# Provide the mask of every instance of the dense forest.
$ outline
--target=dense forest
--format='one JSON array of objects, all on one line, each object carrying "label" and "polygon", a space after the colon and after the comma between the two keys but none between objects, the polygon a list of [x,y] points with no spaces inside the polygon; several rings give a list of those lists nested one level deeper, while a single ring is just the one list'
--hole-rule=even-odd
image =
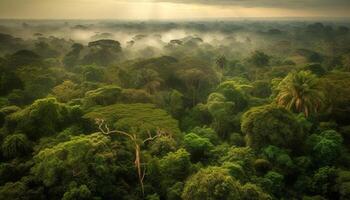
[{"label": "dense forest", "polygon": [[94,21],[31,21],[1,20],[0,26],[0,200],[166,200],[269,200],[280,199],[325,200],[350,199],[350,24],[342,21],[253,21],[142,22]]}]

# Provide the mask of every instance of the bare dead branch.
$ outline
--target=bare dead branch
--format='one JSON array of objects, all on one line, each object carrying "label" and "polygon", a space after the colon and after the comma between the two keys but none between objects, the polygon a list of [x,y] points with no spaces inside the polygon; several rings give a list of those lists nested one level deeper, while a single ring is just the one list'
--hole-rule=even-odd
[{"label": "bare dead branch", "polygon": [[96,125],[97,123],[99,129],[103,134],[108,135],[115,133],[118,134],[126,136],[134,143],[135,157],[135,162],[134,160],[135,167],[137,171],[138,176],[141,187],[142,192],[144,195],[144,186],[143,181],[145,177],[146,173],[146,166],[144,166],[142,171],[142,165],[145,165],[141,163],[141,151],[140,147],[147,142],[155,139],[164,135],[166,133],[157,128],[156,136],[155,134],[153,137],[149,130],[148,132],[147,130],[148,138],[141,140],[142,143],[139,142],[137,136],[135,132],[133,134],[118,130],[110,130],[107,123],[105,123],[105,120],[101,119],[96,119]]},{"label": "bare dead branch", "polygon": [[156,135],[152,137],[146,138],[148,139],[143,140],[143,143],[145,143],[149,141],[152,141],[158,137],[160,137],[160,135],[156,134],[158,135]]},{"label": "bare dead branch", "polygon": [[141,179],[142,181],[142,183],[145,177],[146,172],[146,168],[143,169],[143,174]]},{"label": "bare dead branch", "polygon": [[[98,125],[99,129],[103,134],[108,135],[112,134],[113,133],[121,134],[130,138],[133,140],[134,138],[132,135],[126,132],[117,130],[110,131],[110,130],[107,123],[105,123],[105,120],[101,119],[97,119],[95,120],[97,125]],[[102,127],[104,124],[104,130]]]}]

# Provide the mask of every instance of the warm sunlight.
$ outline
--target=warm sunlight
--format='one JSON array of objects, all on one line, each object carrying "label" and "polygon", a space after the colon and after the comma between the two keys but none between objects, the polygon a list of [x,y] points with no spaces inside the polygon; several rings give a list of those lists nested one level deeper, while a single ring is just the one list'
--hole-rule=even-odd
[{"label": "warm sunlight", "polygon": [[48,0],[2,0],[0,3],[0,18],[35,19],[117,19],[146,20],[151,19],[155,20],[174,19],[190,19],[227,18],[266,17],[341,17],[350,16],[349,12],[349,2],[343,6],[339,6],[335,4],[323,3],[327,0],[316,1],[313,3],[305,3],[305,7],[302,7],[303,3],[297,4],[287,2],[294,2],[294,0],[289,0],[284,3],[271,3],[277,1],[267,0],[259,1],[255,0],[239,1],[222,0],[216,1],[202,1],[198,0],[188,1],[182,1],[170,0],[166,1],[148,0]]}]

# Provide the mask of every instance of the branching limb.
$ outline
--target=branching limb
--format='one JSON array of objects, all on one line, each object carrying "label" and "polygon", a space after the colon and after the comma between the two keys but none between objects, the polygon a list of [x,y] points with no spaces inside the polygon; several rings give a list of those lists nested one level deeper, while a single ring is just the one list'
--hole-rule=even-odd
[{"label": "branching limb", "polygon": [[136,168],[143,195],[144,193],[144,186],[143,181],[145,177],[146,173],[146,167],[142,167],[144,168],[142,170],[141,155],[141,151],[140,147],[147,142],[155,140],[157,138],[167,134],[159,129],[157,130],[156,135],[152,136],[149,130],[147,133],[149,137],[141,141],[141,145],[140,142],[137,137],[136,133],[131,134],[123,131],[115,130],[111,131],[108,126],[104,119],[96,119],[96,125],[97,123],[99,129],[103,134],[108,135],[112,134],[114,133],[123,135],[128,137],[134,143],[135,153],[135,159],[134,163]]},{"label": "branching limb", "polygon": [[141,180],[143,181],[145,177],[146,172],[146,168],[144,168],[143,173]]},{"label": "branching limb", "polygon": [[159,134],[157,134],[152,137],[150,133],[149,132],[149,137],[144,140],[143,139],[143,143],[147,143],[146,142],[155,140],[156,138],[162,136]]},{"label": "branching limb", "polygon": [[[95,120],[97,125],[98,125],[99,129],[102,133],[106,135],[111,135],[109,134],[115,133],[123,135],[128,137],[133,140],[135,139],[132,135],[126,132],[117,130],[110,131],[109,127],[108,126],[106,122],[105,124],[105,120],[101,119],[97,119]],[[104,129],[103,127],[104,124]]]}]

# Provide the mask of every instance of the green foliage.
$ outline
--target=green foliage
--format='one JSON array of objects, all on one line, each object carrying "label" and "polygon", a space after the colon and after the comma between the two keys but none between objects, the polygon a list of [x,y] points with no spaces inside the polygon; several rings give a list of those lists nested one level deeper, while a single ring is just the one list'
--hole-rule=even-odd
[{"label": "green foliage", "polygon": [[82,68],[82,76],[84,81],[99,82],[101,82],[103,80],[104,76],[104,72],[101,68],[94,65],[88,65],[83,67]]},{"label": "green foliage", "polygon": [[205,138],[209,139],[212,144],[217,144],[219,143],[219,139],[216,133],[212,128],[206,127],[196,127],[190,131],[193,133],[194,133],[203,138]]},{"label": "green foliage", "polygon": [[236,146],[241,147],[245,146],[245,141],[243,136],[241,135],[243,134],[237,133],[231,133],[230,136],[229,140],[231,144],[235,145]]},{"label": "green foliage", "polygon": [[245,171],[244,167],[237,163],[233,162],[224,162],[221,167],[227,169],[230,175],[236,179],[241,181],[243,182],[247,181],[248,177]]},{"label": "green foliage", "polygon": [[120,129],[130,131],[133,129],[137,129],[139,133],[147,134],[148,130],[149,132],[156,131],[159,129],[164,131],[170,134],[176,138],[180,136],[180,131],[178,127],[178,122],[168,115],[164,110],[156,108],[154,104],[116,104],[108,106],[93,109],[93,111],[84,115],[84,118],[87,118],[94,122],[96,118],[105,119],[108,123],[113,124],[116,129]]},{"label": "green foliage", "polygon": [[31,145],[29,141],[26,136],[27,135],[21,134],[13,134],[15,135],[10,135],[5,138],[1,146],[2,153],[3,153],[5,157],[12,158],[19,157],[25,155],[29,153],[31,149]]},{"label": "green foliage", "polygon": [[4,73],[6,72],[4,70],[0,68],[1,72],[0,73],[0,93],[1,95],[5,95],[9,93],[13,90],[15,89],[19,89],[23,88],[23,83],[20,79],[15,73],[11,72]]},{"label": "green foliage", "polygon": [[304,67],[305,72],[306,71],[310,71],[314,74],[320,76],[321,76],[326,74],[326,70],[319,64],[310,64]]},{"label": "green foliage", "polygon": [[251,173],[253,172],[253,163],[255,159],[255,157],[254,153],[252,149],[248,147],[232,147],[228,149],[224,156],[221,157],[220,162],[231,162],[236,163],[242,166],[246,172]]},{"label": "green foliage", "polygon": [[263,67],[268,65],[270,60],[270,57],[263,52],[261,51],[255,51],[251,56],[249,59],[250,62],[257,67]]},{"label": "green foliage", "polygon": [[39,64],[41,63],[41,59],[39,55],[38,56],[35,52],[28,50],[20,50],[10,55],[5,62],[5,63],[7,67],[12,69],[15,68],[19,68],[19,67],[32,65]]},{"label": "green foliage", "polygon": [[222,163],[220,159],[224,156],[226,156],[228,151],[229,151],[231,147],[230,145],[226,143],[224,143],[214,146],[213,150],[211,152],[211,162],[212,164],[221,165]]},{"label": "green foliage", "polygon": [[169,98],[169,105],[170,113],[175,117],[180,117],[183,111],[184,102],[183,101],[183,96],[179,91],[175,90],[174,90],[170,93]]},{"label": "green foliage", "polygon": [[0,110],[0,126],[2,126],[4,124],[6,116],[8,116],[8,115],[18,111],[20,110],[20,108],[16,106],[5,106],[7,107],[2,107]]},{"label": "green foliage", "polygon": [[10,160],[8,161],[10,162],[5,162],[5,161],[0,164],[0,177],[1,175],[0,185],[4,185],[8,182],[14,182],[19,181],[22,177],[27,175],[33,165],[33,161],[31,160],[26,161],[23,156],[22,158],[17,158]]},{"label": "green foliage", "polygon": [[72,68],[76,66],[79,62],[79,58],[81,50],[83,49],[83,45],[79,44],[80,43],[76,43],[71,46],[71,51],[66,54],[63,59],[64,66],[68,68]]},{"label": "green foliage", "polygon": [[217,87],[216,92],[212,93],[208,96],[207,103],[208,110],[211,115],[213,119],[212,125],[222,138],[226,138],[230,132],[238,129],[239,125],[239,121],[237,113],[243,111],[247,107],[248,103],[248,92],[250,85],[246,84],[245,81],[237,80],[231,80],[223,82]]},{"label": "green foliage", "polygon": [[220,200],[237,199],[241,199],[240,188],[240,184],[229,175],[228,170],[222,168],[216,167],[211,167],[202,169],[197,173],[189,178],[186,182],[182,196],[183,200]]},{"label": "green foliage", "polygon": [[187,58],[182,60],[176,65],[179,69],[176,72],[176,77],[182,84],[186,86],[185,95],[186,96],[191,99],[192,106],[195,106],[199,102],[203,101],[214,87],[218,80],[216,75],[212,68],[208,66],[209,65],[202,61],[204,60],[200,60],[192,58]]},{"label": "green foliage", "polygon": [[71,107],[64,104],[58,103],[55,98],[47,98],[43,99],[37,100],[31,105],[22,110],[19,111],[12,114],[7,117],[7,128],[11,131],[12,129],[21,131],[27,135],[29,139],[37,139],[43,136],[47,135],[51,135],[69,124],[73,122],[78,122],[81,115],[81,110],[77,107]]},{"label": "green foliage", "polygon": [[294,189],[300,193],[311,193],[312,189],[312,177],[305,175],[299,175],[293,186]]},{"label": "green foliage", "polygon": [[151,194],[153,195],[148,195],[146,198],[146,200],[159,200],[160,199],[158,195],[156,194]]},{"label": "green foliage", "polygon": [[230,80],[228,81],[223,82],[217,87],[216,91],[222,94],[223,94],[227,101],[229,101],[234,102],[235,106],[235,112],[239,112],[244,110],[246,107],[248,103],[248,94],[250,91],[252,87],[246,80]]},{"label": "green foliage", "polygon": [[31,101],[28,101],[28,95],[26,91],[18,89],[14,89],[7,97],[7,99],[10,104],[18,105],[22,105],[29,104],[27,103]]},{"label": "green foliage", "polygon": [[[23,87],[20,88],[20,90],[16,90],[17,96],[13,102],[17,105],[27,105],[31,103],[36,99],[45,98],[56,84],[64,81],[65,72],[58,68],[50,68],[38,65],[40,66],[28,66],[22,67],[16,70],[17,75],[23,84]],[[11,94],[15,91],[14,90]]]},{"label": "green foliage", "polygon": [[320,86],[319,81],[316,76],[309,71],[301,71],[299,72],[293,72],[291,73],[281,81],[277,88],[278,92],[276,99],[277,104],[282,106],[289,110],[296,112],[303,112],[307,116],[312,114],[317,113],[324,107],[325,101],[325,97],[321,87]]},{"label": "green foliage", "polygon": [[134,76],[135,78],[135,86],[138,88],[144,88],[148,93],[153,94],[159,90],[163,81],[160,77],[158,72],[152,69],[141,69],[141,70],[137,72],[138,73]]},{"label": "green foliage", "polygon": [[170,200],[181,200],[181,195],[183,190],[184,184],[181,182],[177,182],[179,183],[176,183],[171,187],[167,190],[167,199]]},{"label": "green foliage", "polygon": [[182,182],[189,176],[192,171],[193,167],[190,160],[190,154],[184,149],[180,149],[175,152],[171,152],[159,160],[158,168],[150,169],[151,173],[150,176],[156,179],[154,180],[157,186],[157,187],[161,189],[160,192],[164,194],[164,196],[172,196],[170,197],[176,199],[181,195],[183,186]]},{"label": "green foliage", "polygon": [[262,159],[258,159],[254,161],[254,167],[257,172],[261,174],[265,174],[267,172],[271,170],[272,166],[272,165],[268,160]]},{"label": "green foliage", "polygon": [[177,147],[176,141],[171,137],[159,137],[153,141],[150,148],[150,153],[153,155],[159,156],[161,157],[166,155],[167,153],[172,152],[176,150],[176,145]]},{"label": "green foliage", "polygon": [[63,102],[67,102],[75,98],[77,98],[81,96],[82,92],[78,90],[78,85],[71,81],[69,80],[67,80],[65,81],[59,85],[55,86],[52,90],[52,94],[56,97],[58,101]]},{"label": "green foliage", "polygon": [[314,134],[309,137],[308,140],[308,144],[315,162],[317,162],[319,166],[325,166],[333,164],[339,157],[341,153],[342,147],[343,138],[342,137],[339,133],[333,130],[328,130],[323,132],[319,135]]},{"label": "green foliage", "polygon": [[311,187],[312,185],[312,190],[317,194],[319,194],[327,197],[331,197],[333,192],[335,191],[336,183],[335,185],[336,178],[337,172],[336,174],[336,169],[333,167],[326,166],[326,167],[319,168],[314,174],[312,178],[312,182]]},{"label": "green foliage", "polygon": [[0,187],[0,198],[1,200],[10,199],[25,199],[26,197],[26,189],[27,189],[25,184],[21,182],[17,182],[13,183],[12,182],[8,182],[3,186]]},{"label": "green foliage", "polygon": [[249,183],[243,185],[242,190],[242,195],[241,199],[244,200],[272,200],[272,197],[264,192],[261,188],[253,184]]},{"label": "green foliage", "polygon": [[247,143],[250,147],[258,150],[262,147],[269,145],[274,145],[280,147],[291,148],[289,149],[295,150],[300,149],[300,146],[303,142],[305,137],[302,128],[298,122],[295,116],[283,108],[278,107],[271,105],[265,105],[267,106],[256,107],[252,108],[243,115],[242,120],[241,128],[242,132],[246,135]]},{"label": "green foliage", "polygon": [[185,179],[189,174],[191,169],[190,154],[184,149],[179,149],[178,151],[169,153],[160,160],[160,171],[162,175],[166,178],[167,182],[174,183],[178,180],[180,181]]},{"label": "green foliage", "polygon": [[230,131],[230,116],[234,114],[232,112],[234,108],[234,103],[232,102],[225,102],[225,98],[223,95],[216,93],[212,93],[208,98],[208,102],[207,104],[209,113],[213,116],[215,130],[219,132],[224,137],[226,132]]},{"label": "green foliage", "polygon": [[194,133],[190,133],[184,136],[184,144],[185,148],[191,155],[191,157],[194,162],[199,161],[205,161],[209,156],[210,151],[213,147],[213,144],[207,138],[203,138]]},{"label": "green foliage", "polygon": [[268,159],[275,164],[275,166],[283,169],[283,171],[287,173],[294,169],[296,167],[292,159],[288,153],[283,149],[273,146],[270,145],[263,150],[263,152],[267,159]]},{"label": "green foliage", "polygon": [[325,96],[326,94],[327,103],[331,105],[331,110],[330,117],[338,122],[342,123],[347,124],[349,123],[349,119],[348,115],[350,108],[348,103],[350,99],[350,88],[348,87],[350,80],[350,72],[332,72],[320,78],[320,83],[325,92],[326,90]]},{"label": "green foliage", "polygon": [[305,196],[301,199],[304,200],[327,200],[325,198],[319,195],[315,195],[317,196]]},{"label": "green foliage", "polygon": [[93,199],[92,196],[91,192],[86,185],[77,186],[76,184],[72,183],[70,186],[68,191],[64,193],[62,200],[88,200]]},{"label": "green foliage", "polygon": [[88,46],[89,48],[89,54],[85,55],[82,62],[86,64],[95,64],[99,65],[106,66],[115,62],[118,57],[120,52],[121,52],[121,47],[119,42],[114,40],[106,39],[100,39],[102,40],[92,41],[94,42],[89,42]]},{"label": "green foliage", "polygon": [[336,180],[339,190],[340,195],[340,199],[344,200],[350,198],[350,172],[348,171],[343,171],[343,170],[338,172],[338,176]]},{"label": "green foliage", "polygon": [[84,129],[83,131],[81,126],[78,126],[74,125],[65,129],[54,136],[44,137],[40,138],[39,143],[36,145],[34,150],[35,152],[36,153],[46,148],[49,148],[58,144],[62,142],[65,142],[70,140],[72,136],[76,136],[80,135],[84,133]]},{"label": "green foliage", "polygon": [[196,127],[203,125],[208,125],[211,123],[212,119],[212,117],[208,110],[207,106],[203,104],[197,104],[196,106],[186,112],[184,117],[182,118],[180,122],[181,128],[183,130],[188,130],[188,131]]},{"label": "green foliage", "polygon": [[69,184],[74,181],[81,186],[77,186],[64,191],[59,190],[57,195],[64,195],[68,199],[78,196],[83,199],[88,197],[89,191],[93,193],[108,196],[112,196],[115,194],[105,194],[104,191],[108,191],[112,185],[117,180],[110,174],[113,174],[115,169],[114,163],[116,159],[116,155],[112,149],[112,144],[109,138],[99,133],[93,133],[95,134],[87,135],[77,136],[68,141],[60,143],[52,147],[41,150],[34,158],[35,163],[31,171],[33,175],[39,178],[47,187],[51,187]]},{"label": "green foliage", "polygon": [[7,98],[1,97],[0,98],[0,108],[4,107],[9,105],[9,102]]},{"label": "green foliage", "polygon": [[271,183],[271,185],[267,185],[269,191],[273,194],[277,196],[281,195],[282,190],[284,185],[283,181],[284,179],[283,175],[280,174],[276,172],[272,171],[270,171],[263,177],[266,179]]},{"label": "green foliage", "polygon": [[295,158],[294,157],[294,162],[297,167],[298,171],[303,172],[307,172],[312,166],[312,161],[310,157],[308,156],[300,156]]},{"label": "green foliage", "polygon": [[104,106],[113,104],[117,102],[120,97],[122,89],[120,87],[113,85],[109,85],[107,86],[101,87],[95,90],[89,91],[85,94],[86,107],[87,106],[102,105]]},{"label": "green foliage", "polygon": [[271,83],[267,81],[255,81],[252,85],[252,89],[251,94],[256,97],[262,98],[266,98],[270,96],[272,94],[271,87]]},{"label": "green foliage", "polygon": [[153,100],[151,95],[144,90],[142,89],[123,89],[121,92],[120,97],[120,101],[126,103],[151,103]]}]

